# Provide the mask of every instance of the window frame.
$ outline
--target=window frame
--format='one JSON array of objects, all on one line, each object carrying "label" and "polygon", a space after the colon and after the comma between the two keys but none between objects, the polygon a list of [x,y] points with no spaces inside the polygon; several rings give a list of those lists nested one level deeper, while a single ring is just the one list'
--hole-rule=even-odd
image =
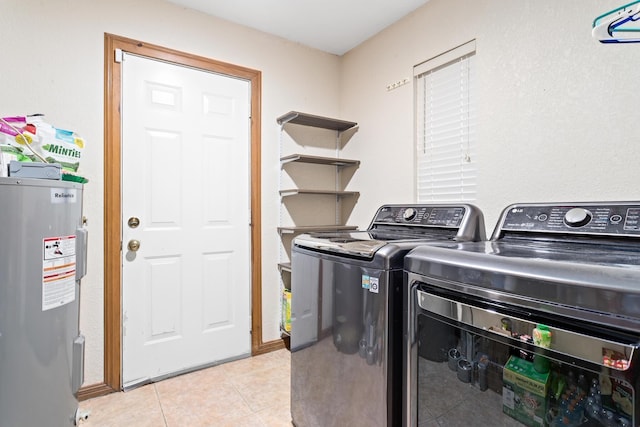
[{"label": "window frame", "polygon": [[[475,77],[476,69],[475,63],[476,45],[475,39],[414,66],[414,130],[415,146],[414,178],[415,198],[418,203],[462,201],[471,202],[476,200],[477,165],[476,152],[477,147],[476,136],[477,121]],[[435,98],[430,98],[426,84],[445,81],[453,85],[448,93],[449,88],[440,90]],[[429,122],[429,101],[436,101],[437,117],[434,122]],[[430,159],[426,151],[433,148],[444,150],[439,158]],[[436,135],[430,126],[434,123],[447,129],[448,134]],[[442,110],[443,100],[452,101],[452,112]],[[458,72],[459,86],[455,86],[456,80],[445,74]],[[429,184],[423,185],[426,180]],[[455,116],[460,116],[459,121]]]}]

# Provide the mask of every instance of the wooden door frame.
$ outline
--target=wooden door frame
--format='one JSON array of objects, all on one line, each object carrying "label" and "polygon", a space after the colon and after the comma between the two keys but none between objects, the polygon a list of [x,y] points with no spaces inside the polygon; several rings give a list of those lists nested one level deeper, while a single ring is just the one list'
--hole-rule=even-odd
[{"label": "wooden door frame", "polygon": [[121,63],[115,61],[116,49],[150,58],[209,71],[249,81],[251,86],[251,268],[251,308],[252,322],[251,349],[253,356],[284,347],[280,340],[264,343],[262,339],[261,212],[261,72],[247,68],[177,51],[171,49],[105,33],[104,42],[105,79],[104,84],[104,293],[104,383],[82,388],[79,398],[84,399],[121,390],[122,386],[122,351],[121,268],[121,145]]}]

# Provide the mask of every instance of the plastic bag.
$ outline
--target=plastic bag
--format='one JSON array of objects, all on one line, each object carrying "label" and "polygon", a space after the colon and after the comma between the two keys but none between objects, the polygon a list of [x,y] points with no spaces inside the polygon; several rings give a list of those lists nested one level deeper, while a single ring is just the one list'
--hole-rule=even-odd
[{"label": "plastic bag", "polygon": [[35,125],[36,137],[35,145],[38,152],[50,163],[59,163],[63,169],[74,173],[78,171],[85,144],[84,138],[72,131],[57,128],[45,122],[42,116],[29,117],[29,124]]},{"label": "plastic bag", "polygon": [[35,138],[35,127],[27,125],[25,117],[18,116],[16,117],[7,117],[0,119],[0,176],[8,176],[8,166],[11,161],[30,162],[35,160],[39,160],[30,148]]},{"label": "plastic bag", "polygon": [[11,160],[16,160],[24,162],[35,161],[50,163],[59,163],[63,169],[74,173],[78,171],[85,143],[84,139],[72,131],[57,128],[50,124],[45,122],[43,115],[36,115],[26,117],[20,116],[0,118],[0,161],[3,165],[2,170],[6,174],[4,166]]}]

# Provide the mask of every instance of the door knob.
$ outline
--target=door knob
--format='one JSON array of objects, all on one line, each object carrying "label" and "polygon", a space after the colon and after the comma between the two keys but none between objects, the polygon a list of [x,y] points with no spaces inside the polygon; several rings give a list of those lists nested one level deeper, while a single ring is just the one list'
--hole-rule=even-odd
[{"label": "door knob", "polygon": [[139,218],[135,217],[131,217],[128,221],[128,226],[131,228],[135,228],[139,226],[140,222]]},{"label": "door knob", "polygon": [[129,250],[135,252],[139,250],[140,246],[140,242],[137,240],[131,240],[128,242],[128,246],[127,246]]}]

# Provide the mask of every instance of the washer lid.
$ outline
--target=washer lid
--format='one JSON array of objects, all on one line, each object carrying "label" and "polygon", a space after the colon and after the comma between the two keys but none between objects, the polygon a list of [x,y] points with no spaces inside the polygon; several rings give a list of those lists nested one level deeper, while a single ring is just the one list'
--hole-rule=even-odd
[{"label": "washer lid", "polygon": [[[339,232],[324,232],[304,234],[296,237],[293,242],[294,246],[302,247],[327,253],[344,254],[365,259],[372,259],[379,250],[390,243],[413,242],[417,245],[419,240],[424,241],[452,240],[461,241],[476,241],[485,239],[483,213],[475,206],[468,204],[445,205],[441,204],[411,204],[409,205],[384,205],[379,208],[367,231]],[[408,251],[407,245],[403,245],[402,251]]]},{"label": "washer lid", "polygon": [[440,232],[434,231],[428,235],[422,234],[418,234],[377,231],[354,231],[356,232],[333,233],[315,233],[303,234],[295,238],[294,245],[324,252],[343,254],[362,257],[370,259],[383,247],[391,243],[433,240],[449,240],[455,235],[450,232]]}]

